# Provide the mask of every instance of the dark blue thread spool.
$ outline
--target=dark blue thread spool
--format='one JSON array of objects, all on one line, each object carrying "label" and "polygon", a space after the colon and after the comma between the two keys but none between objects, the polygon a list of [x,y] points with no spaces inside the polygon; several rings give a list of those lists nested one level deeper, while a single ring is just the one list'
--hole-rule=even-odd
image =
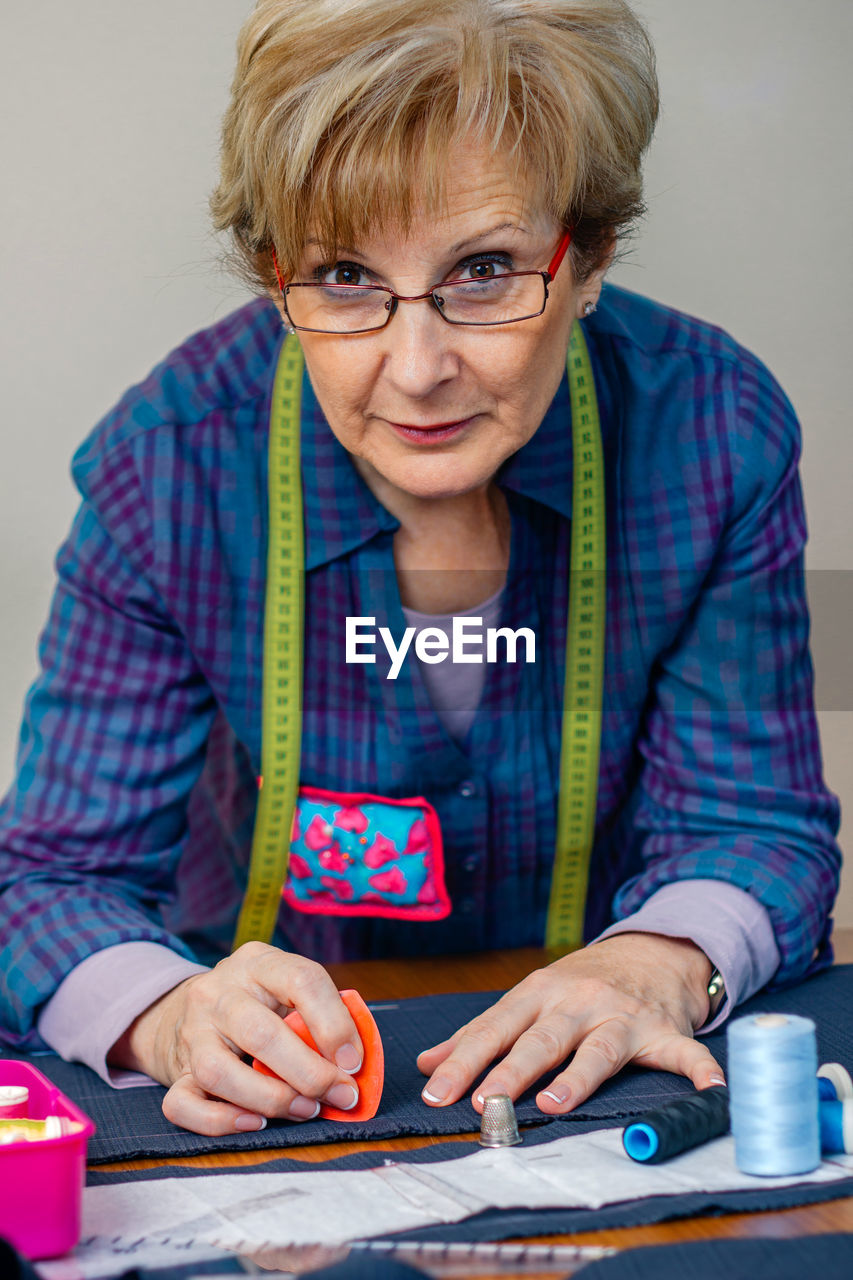
[{"label": "dark blue thread spool", "polygon": [[843,1101],[847,1099],[853,1099],[853,1080],[845,1067],[838,1063],[827,1063],[820,1066],[817,1073],[818,1077],[819,1099],[823,1101]]},{"label": "dark blue thread spool", "polygon": [[853,1099],[842,1100],[822,1100],[819,1104],[819,1119],[821,1151],[826,1154],[841,1153],[853,1154]]},{"label": "dark blue thread spool", "polygon": [[729,1094],[725,1086],[712,1086],[649,1112],[627,1125],[623,1134],[623,1145],[628,1155],[636,1161],[648,1164],[658,1163],[727,1133],[729,1128]]}]

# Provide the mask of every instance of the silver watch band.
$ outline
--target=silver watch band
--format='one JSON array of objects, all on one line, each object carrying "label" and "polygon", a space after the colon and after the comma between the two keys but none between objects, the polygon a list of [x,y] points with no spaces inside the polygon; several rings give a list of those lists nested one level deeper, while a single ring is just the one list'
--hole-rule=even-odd
[{"label": "silver watch band", "polygon": [[710,977],[707,989],[709,1000],[709,1011],[707,1021],[712,1021],[726,997],[726,987],[720,971],[715,968]]}]

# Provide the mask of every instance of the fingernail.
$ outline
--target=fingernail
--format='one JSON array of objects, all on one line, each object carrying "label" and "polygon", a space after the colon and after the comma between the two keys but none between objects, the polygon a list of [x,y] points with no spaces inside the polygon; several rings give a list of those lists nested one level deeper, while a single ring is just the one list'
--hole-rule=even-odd
[{"label": "fingernail", "polygon": [[234,1124],[235,1130],[239,1132],[259,1131],[267,1128],[267,1118],[253,1114],[242,1114],[236,1118]]},{"label": "fingernail", "polygon": [[306,1120],[315,1118],[319,1113],[321,1104],[316,1099],[312,1099],[302,1095],[298,1095],[292,1101],[289,1107],[289,1115],[295,1119]]},{"label": "fingernail", "polygon": [[325,1096],[325,1101],[336,1108],[345,1111],[352,1109],[357,1104],[359,1095],[357,1089],[352,1085],[342,1083],[333,1087]]},{"label": "fingernail", "polygon": [[717,1085],[726,1086],[726,1081],[720,1076],[712,1076],[708,1082],[713,1085]]},{"label": "fingernail", "polygon": [[543,1096],[547,1096],[559,1105],[563,1105],[571,1098],[571,1093],[567,1088],[559,1087],[554,1090],[547,1090],[543,1091]]},{"label": "fingernail", "polygon": [[362,1062],[362,1056],[352,1043],[346,1043],[335,1053],[335,1061],[338,1067],[349,1074],[355,1074],[361,1068]]},{"label": "fingernail", "polygon": [[436,1103],[443,1103],[450,1092],[451,1088],[451,1084],[447,1079],[440,1076],[437,1076],[430,1080],[428,1086],[422,1090],[422,1097],[429,1102]]}]

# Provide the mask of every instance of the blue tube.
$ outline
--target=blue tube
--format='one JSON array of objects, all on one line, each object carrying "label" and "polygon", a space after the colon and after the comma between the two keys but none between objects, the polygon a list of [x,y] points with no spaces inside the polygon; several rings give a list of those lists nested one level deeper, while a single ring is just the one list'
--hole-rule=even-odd
[{"label": "blue tube", "polygon": [[642,1162],[650,1160],[657,1152],[659,1144],[658,1134],[648,1123],[636,1122],[626,1126],[623,1136],[623,1145],[628,1155],[636,1161]]}]

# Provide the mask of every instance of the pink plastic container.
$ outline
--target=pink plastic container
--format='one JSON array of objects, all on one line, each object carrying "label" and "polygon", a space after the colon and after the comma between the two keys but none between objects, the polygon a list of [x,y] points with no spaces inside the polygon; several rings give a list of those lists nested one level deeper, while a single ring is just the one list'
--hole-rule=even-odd
[{"label": "pink plastic container", "polygon": [[29,1063],[0,1058],[0,1085],[24,1084],[29,1088],[29,1119],[43,1119],[52,1114],[84,1126],[81,1130],[67,1135],[35,1142],[0,1145],[0,1236],[6,1237],[22,1253],[31,1259],[43,1259],[62,1255],[74,1247],[80,1237],[82,1192],[85,1182],[87,1140],[96,1131],[93,1122],[47,1078]]}]

